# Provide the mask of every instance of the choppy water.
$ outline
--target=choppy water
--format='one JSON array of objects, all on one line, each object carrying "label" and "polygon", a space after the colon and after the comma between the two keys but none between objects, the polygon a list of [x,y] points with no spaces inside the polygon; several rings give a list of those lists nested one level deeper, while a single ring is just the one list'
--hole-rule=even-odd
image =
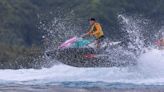
[{"label": "choppy water", "polygon": [[[78,68],[64,65],[60,64],[55,66],[51,68],[46,68],[38,70],[32,69],[9,70],[0,70],[0,89],[3,90],[7,90],[11,88],[18,90],[22,90],[31,89],[32,91],[36,91],[37,89],[41,91],[41,89],[48,90],[52,88],[57,89],[69,88],[88,89],[92,89],[96,88],[109,90],[110,89],[142,89],[151,88],[163,90],[164,84],[164,66],[163,68],[164,62],[164,53],[163,51],[155,50],[151,50],[139,57],[138,62],[139,62],[137,66],[121,68],[116,67],[108,68]],[[54,91],[49,91],[52,92]]]}]

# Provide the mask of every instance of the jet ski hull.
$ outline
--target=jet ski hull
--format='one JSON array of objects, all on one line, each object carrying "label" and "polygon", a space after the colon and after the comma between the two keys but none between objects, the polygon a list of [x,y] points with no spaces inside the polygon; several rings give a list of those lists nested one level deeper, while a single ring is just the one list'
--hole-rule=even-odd
[{"label": "jet ski hull", "polygon": [[47,56],[55,59],[64,64],[76,67],[123,67],[131,65],[135,65],[135,63],[131,63],[130,61],[123,61],[117,62],[113,59],[108,59],[112,56],[111,55],[105,54],[101,52],[102,50],[98,49],[100,50],[96,49],[96,50],[92,48],[69,48],[65,49],[60,49],[52,51],[46,52]]}]

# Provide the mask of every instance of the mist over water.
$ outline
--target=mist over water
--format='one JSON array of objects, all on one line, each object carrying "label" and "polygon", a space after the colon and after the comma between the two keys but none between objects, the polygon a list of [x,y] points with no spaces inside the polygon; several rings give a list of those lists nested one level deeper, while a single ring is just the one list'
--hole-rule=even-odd
[{"label": "mist over water", "polygon": [[[140,24],[143,20],[134,18],[132,17],[128,17],[120,14],[118,18],[121,20],[122,28],[122,30],[128,34],[126,37],[128,37],[130,42],[128,44],[129,53],[133,53],[136,56],[138,64],[136,66],[124,67],[119,67],[99,68],[81,68],[73,67],[61,64],[56,65],[51,68],[46,68],[38,70],[32,69],[9,70],[0,70],[0,77],[1,83],[5,83],[12,82],[22,84],[49,84],[54,83],[59,84],[63,82],[79,82],[83,81],[88,82],[93,82],[97,83],[97,85],[102,82],[107,83],[112,83],[135,84],[139,85],[143,84],[148,85],[164,85],[164,66],[163,68],[164,62],[164,51],[160,50],[162,51],[156,49],[151,46],[147,47],[145,46],[144,37],[142,33],[142,31],[146,31],[145,30],[142,26],[138,25],[138,21]],[[49,35],[53,35],[57,33],[52,33],[53,27],[49,29],[48,28]],[[64,26],[63,21],[60,25],[60,22],[58,25],[63,27]],[[59,29],[57,32],[63,29]],[[56,23],[58,22],[53,22]],[[57,25],[52,25],[55,26]]]},{"label": "mist over water", "polygon": [[164,70],[163,72],[164,66],[163,68],[164,60],[164,52],[159,50],[153,49],[151,50],[146,53],[145,53],[139,57],[138,61],[139,63],[138,67],[140,71],[144,74],[145,77],[154,78],[164,78]]}]

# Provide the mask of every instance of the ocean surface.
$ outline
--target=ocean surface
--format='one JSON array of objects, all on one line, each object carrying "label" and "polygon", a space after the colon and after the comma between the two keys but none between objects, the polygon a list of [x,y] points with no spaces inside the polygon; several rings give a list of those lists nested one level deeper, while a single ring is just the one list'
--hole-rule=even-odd
[{"label": "ocean surface", "polygon": [[35,70],[37,69],[29,69],[9,70],[11,69],[0,70],[0,92],[164,92],[164,51],[156,50],[157,49],[153,49],[141,55],[138,59],[138,63],[136,66],[124,67],[120,67],[98,68],[81,68],[73,67],[61,64],[56,65],[51,68],[46,68]]}]

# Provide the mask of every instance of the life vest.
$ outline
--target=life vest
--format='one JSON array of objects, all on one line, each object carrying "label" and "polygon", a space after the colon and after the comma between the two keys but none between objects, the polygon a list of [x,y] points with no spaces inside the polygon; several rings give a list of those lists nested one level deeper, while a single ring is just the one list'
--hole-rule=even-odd
[{"label": "life vest", "polygon": [[90,27],[89,32],[89,34],[95,36],[96,38],[100,38],[100,37],[104,36],[104,33],[103,33],[101,25],[99,23],[95,23]]}]

